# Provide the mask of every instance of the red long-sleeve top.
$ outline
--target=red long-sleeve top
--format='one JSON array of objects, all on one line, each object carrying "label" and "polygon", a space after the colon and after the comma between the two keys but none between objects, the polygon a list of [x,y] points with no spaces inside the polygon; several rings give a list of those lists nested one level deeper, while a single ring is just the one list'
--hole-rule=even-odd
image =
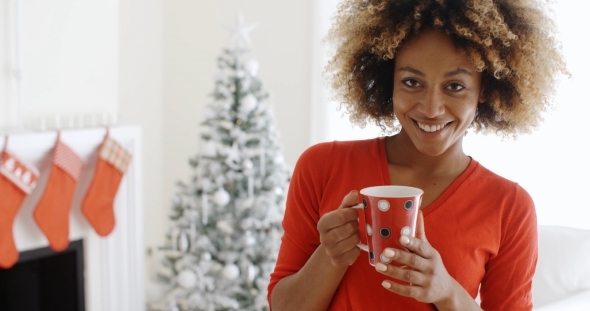
[{"label": "red long-sleeve top", "polygon": [[[481,307],[487,311],[517,311],[532,310],[531,286],[537,259],[537,225],[534,204],[528,193],[520,186],[491,172],[472,159],[467,169],[431,204],[423,210],[426,235],[431,245],[438,251],[449,274],[461,284],[472,297],[476,297],[480,288]],[[391,184],[389,175],[384,138],[370,140],[322,143],[311,147],[302,154],[295,167],[289,190],[285,215],[283,223],[284,233],[277,263],[268,288],[269,301],[275,286],[282,278],[294,274],[302,268],[320,243],[317,223],[322,215],[338,208],[344,196],[352,190],[358,190],[370,186]],[[332,299],[329,310],[345,311],[368,310],[437,310],[433,305],[421,303],[411,298],[403,297],[385,290],[380,283],[386,278],[369,265],[366,253],[361,253],[353,265],[349,267]],[[361,225],[360,231],[363,238],[365,233]]]}]

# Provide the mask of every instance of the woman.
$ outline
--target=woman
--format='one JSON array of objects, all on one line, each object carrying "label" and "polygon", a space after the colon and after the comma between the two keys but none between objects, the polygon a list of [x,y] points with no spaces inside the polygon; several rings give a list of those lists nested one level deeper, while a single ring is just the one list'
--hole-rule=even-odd
[{"label": "woman", "polygon": [[[541,112],[551,106],[547,96],[554,90],[555,74],[567,72],[551,35],[553,25],[537,2],[527,0],[415,1],[386,1],[348,0],[341,5],[329,37],[337,49],[329,65],[333,87],[350,114],[351,121],[362,126],[369,120],[381,126],[398,130],[396,135],[361,141],[322,143],[309,148],[300,156],[291,182],[283,226],[285,231],[276,267],[269,286],[269,302],[272,310],[532,310],[531,286],[537,258],[536,215],[532,199],[522,187],[491,172],[463,152],[462,139],[468,129],[510,136],[528,132],[539,124]],[[390,248],[386,253],[391,259],[413,269],[404,269],[379,262],[373,268],[355,245],[364,239],[364,230],[358,226],[356,210],[348,208],[357,204],[359,188],[387,184],[406,185],[424,189],[424,194],[415,237],[402,236],[399,241],[411,251]],[[480,293],[481,307],[474,299]],[[409,282],[406,286],[391,279]]]}]

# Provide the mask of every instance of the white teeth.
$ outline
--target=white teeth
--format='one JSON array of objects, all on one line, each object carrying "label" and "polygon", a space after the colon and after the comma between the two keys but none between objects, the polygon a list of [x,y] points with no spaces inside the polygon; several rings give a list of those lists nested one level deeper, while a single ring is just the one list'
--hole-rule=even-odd
[{"label": "white teeth", "polygon": [[418,126],[423,130],[426,132],[435,132],[440,130],[445,127],[446,124],[432,125],[433,126],[424,124],[417,122]]}]

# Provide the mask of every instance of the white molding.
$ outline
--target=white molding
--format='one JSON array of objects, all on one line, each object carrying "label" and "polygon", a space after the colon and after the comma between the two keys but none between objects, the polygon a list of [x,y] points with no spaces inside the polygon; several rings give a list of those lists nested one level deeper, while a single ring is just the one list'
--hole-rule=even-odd
[{"label": "white molding", "polygon": [[[122,126],[109,129],[112,137],[130,152],[133,158],[122,180],[114,203],[116,222],[115,228],[111,234],[106,237],[99,237],[81,213],[80,206],[82,200],[93,175],[93,165],[86,165],[94,162],[97,156],[98,148],[104,137],[105,129],[101,128],[61,131],[61,139],[84,160],[85,166],[77,185],[70,214],[70,240],[84,239],[86,306],[87,311],[118,310],[145,310],[145,296],[143,236],[142,167],[142,152],[141,129],[137,126]],[[15,220],[13,229],[17,250],[22,251],[48,246],[48,242],[33,220],[33,211],[43,192],[47,177],[48,157],[57,137],[56,131],[10,135],[8,149],[13,154],[42,172],[38,185],[26,199]],[[4,137],[0,137],[0,150],[4,148]]]}]

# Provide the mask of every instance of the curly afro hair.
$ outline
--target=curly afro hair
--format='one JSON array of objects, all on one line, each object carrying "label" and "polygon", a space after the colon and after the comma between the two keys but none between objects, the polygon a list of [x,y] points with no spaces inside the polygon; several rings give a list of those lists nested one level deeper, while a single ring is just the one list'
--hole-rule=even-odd
[{"label": "curly afro hair", "polygon": [[542,112],[551,107],[551,96],[555,90],[557,73],[568,74],[554,35],[555,24],[547,15],[543,4],[534,0],[344,0],[339,7],[327,39],[335,48],[326,70],[337,99],[346,108],[351,122],[363,128],[370,121],[385,130],[395,129],[392,98],[394,62],[396,53],[409,38],[428,28],[440,29],[450,36],[456,46],[465,51],[477,70],[481,72],[485,90],[486,102],[479,104],[472,126],[476,132],[494,132],[501,135],[515,137],[522,133],[528,133],[542,122]]}]

